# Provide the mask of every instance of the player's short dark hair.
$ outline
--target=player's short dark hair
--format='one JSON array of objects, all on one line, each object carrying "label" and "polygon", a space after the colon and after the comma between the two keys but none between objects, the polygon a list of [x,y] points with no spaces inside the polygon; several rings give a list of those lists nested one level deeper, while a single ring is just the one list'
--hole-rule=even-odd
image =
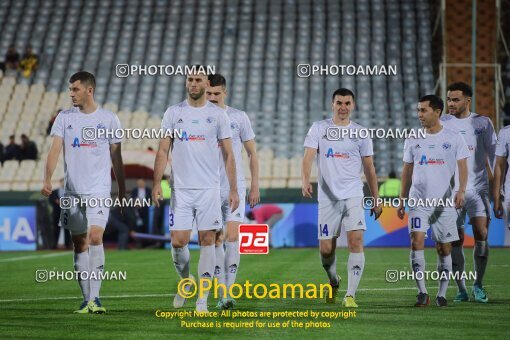
[{"label": "player's short dark hair", "polygon": [[355,97],[353,92],[350,90],[346,88],[340,88],[335,91],[332,96],[332,101],[334,101],[335,96],[339,95],[342,96],[350,96],[354,99],[352,100],[355,101]]},{"label": "player's short dark hair", "polygon": [[79,71],[71,76],[69,80],[69,83],[74,83],[74,82],[79,80],[80,82],[86,86],[91,86],[95,91],[96,85],[96,81],[94,75],[88,72],[84,71]]},{"label": "player's short dark hair", "polygon": [[424,102],[428,101],[429,102],[429,106],[434,110],[440,110],[440,114],[441,116],[444,106],[444,104],[441,98],[435,95],[431,94],[430,95],[426,95],[420,98],[419,101],[420,102]]},{"label": "player's short dark hair", "polygon": [[226,81],[225,77],[220,74],[217,73],[215,74],[208,75],[208,79],[211,87],[220,86],[224,89],[226,88]]},{"label": "player's short dark hair", "polygon": [[463,82],[455,82],[453,83],[452,83],[448,86],[447,91],[461,91],[464,96],[467,97],[472,97],[472,87],[467,84]]}]

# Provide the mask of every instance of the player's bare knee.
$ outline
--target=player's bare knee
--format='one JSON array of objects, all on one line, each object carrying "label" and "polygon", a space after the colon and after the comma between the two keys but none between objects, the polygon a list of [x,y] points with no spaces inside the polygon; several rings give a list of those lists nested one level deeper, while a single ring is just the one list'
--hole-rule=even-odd
[{"label": "player's bare knee", "polygon": [[74,252],[76,253],[80,253],[84,252],[88,250],[88,244],[86,234],[82,234],[84,235],[74,235],[72,236],[72,240],[74,248]]},{"label": "player's bare knee", "polygon": [[206,246],[215,245],[216,235],[215,231],[199,231],[199,235],[200,245],[202,246]]},{"label": "player's bare knee", "polygon": [[89,243],[92,245],[98,245],[102,244],[102,233],[91,233],[89,237]]},{"label": "player's bare knee", "polygon": [[321,256],[325,257],[329,257],[335,253],[335,249],[332,244],[332,242],[322,242],[321,240],[320,245],[320,247],[319,248]]}]

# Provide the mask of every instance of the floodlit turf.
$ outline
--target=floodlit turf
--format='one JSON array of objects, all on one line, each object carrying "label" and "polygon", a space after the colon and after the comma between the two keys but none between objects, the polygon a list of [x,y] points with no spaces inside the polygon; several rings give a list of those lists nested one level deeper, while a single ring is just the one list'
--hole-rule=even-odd
[{"label": "floodlit turf", "polygon": [[[491,249],[485,283],[490,300],[488,304],[452,302],[456,291],[452,281],[448,292],[449,308],[441,309],[432,304],[438,287],[436,282],[428,282],[427,286],[432,297],[431,306],[424,308],[412,308],[416,293],[414,281],[391,283],[385,282],[385,273],[387,269],[409,270],[408,249],[366,249],[366,268],[356,298],[360,307],[356,311],[356,318],[329,320],[322,318],[316,321],[330,322],[330,328],[267,328],[268,322],[284,322],[291,318],[257,319],[267,324],[265,328],[235,330],[222,328],[202,329],[181,327],[181,320],[156,318],[156,311],[173,311],[172,301],[177,285],[177,277],[171,261],[170,250],[158,250],[106,251],[106,271],[126,271],[128,280],[104,282],[101,292],[102,301],[108,312],[104,315],[76,315],[71,312],[78,308],[81,301],[78,285],[73,281],[53,281],[39,284],[35,280],[35,270],[73,270],[71,252],[48,252],[0,253],[0,338],[84,338],[105,337],[178,339],[172,336],[186,336],[190,339],[233,338],[302,338],[319,339],[347,337],[409,338],[508,337],[510,321],[510,297],[508,282],[510,276],[509,249]],[[321,266],[317,249],[300,249],[271,250],[269,255],[242,255],[238,282],[249,280],[253,283],[325,283],[326,277]],[[325,305],[322,300],[299,299],[261,300],[238,299],[237,310],[260,312],[312,310],[316,312],[342,311],[341,301],[347,284],[346,261],[348,251],[342,248],[338,253],[338,270],[343,279],[337,305]],[[426,251],[427,270],[434,270],[436,261],[434,250]],[[218,317],[201,321],[236,322],[252,322],[253,318],[228,319]],[[192,273],[197,273],[198,251],[192,251]],[[466,249],[467,271],[472,269],[472,249]],[[193,311],[195,303],[188,301],[183,310]],[[216,301],[209,300],[209,310],[213,312]],[[201,320],[197,318],[186,318],[188,322]],[[305,323],[311,319],[292,319]]]}]

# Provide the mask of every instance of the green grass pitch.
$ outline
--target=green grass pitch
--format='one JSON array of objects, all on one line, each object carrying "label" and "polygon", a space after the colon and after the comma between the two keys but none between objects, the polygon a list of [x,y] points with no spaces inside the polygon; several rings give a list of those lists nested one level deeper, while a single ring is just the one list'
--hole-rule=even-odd
[{"label": "green grass pitch", "polygon": [[[77,315],[71,313],[81,302],[80,292],[76,281],[52,281],[38,284],[35,280],[35,270],[73,270],[71,252],[48,252],[0,253],[0,338],[30,338],[34,339],[111,337],[116,338],[158,338],[167,339],[185,336],[191,339],[232,338],[326,339],[343,337],[354,338],[373,336],[380,338],[472,338],[507,338],[510,334],[510,299],[508,280],[510,276],[509,249],[491,249],[488,267],[484,283],[488,292],[489,304],[452,302],[456,292],[455,283],[451,281],[448,291],[449,308],[441,309],[432,304],[425,308],[413,308],[416,292],[414,281],[391,283],[385,282],[385,273],[387,269],[409,270],[408,249],[366,249],[366,266],[356,297],[359,306],[356,318],[331,320],[329,328],[278,328],[232,329],[218,328],[208,329],[182,328],[179,320],[156,318],[155,311],[172,311],[172,301],[177,285],[177,278],[169,250],[156,250],[106,251],[106,271],[126,271],[127,281],[104,281],[101,292],[102,301],[108,312],[104,315]],[[326,283],[326,276],[321,266],[317,249],[272,249],[269,255],[242,255],[238,282],[249,280],[253,283]],[[238,298],[237,310],[262,312],[269,311],[342,311],[341,301],[347,284],[346,261],[348,254],[346,248],[337,251],[338,271],[343,280],[337,305],[326,305],[322,300],[298,299],[262,300]],[[436,257],[433,248],[426,251],[427,270],[435,270]],[[466,249],[466,270],[472,270],[472,249]],[[192,274],[197,272],[198,251],[192,251]],[[426,284],[432,298],[437,293],[437,281]],[[194,301],[187,301],[184,310],[194,310]],[[272,320],[266,318],[259,321],[285,322],[288,318]],[[209,310],[214,311],[215,301],[209,298]],[[211,321],[233,321],[227,319],[218,318]],[[254,321],[254,319],[236,319],[235,321]],[[305,322],[309,319],[293,319]],[[191,317],[188,321],[199,320]],[[469,289],[473,282],[468,282]]]}]

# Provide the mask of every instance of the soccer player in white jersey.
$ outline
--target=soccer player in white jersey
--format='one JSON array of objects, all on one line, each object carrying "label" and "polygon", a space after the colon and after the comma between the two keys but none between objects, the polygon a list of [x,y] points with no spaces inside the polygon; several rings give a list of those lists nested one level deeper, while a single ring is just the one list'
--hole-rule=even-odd
[{"label": "soccer player in white jersey", "polygon": [[[57,164],[59,154],[63,148],[65,173],[65,197],[87,199],[102,199],[110,197],[111,185],[110,170],[112,166],[119,186],[119,198],[125,197],[125,184],[121,151],[121,140],[113,138],[89,135],[85,137],[84,130],[102,128],[111,131],[121,128],[117,115],[99,106],[94,100],[95,82],[94,76],[87,72],[81,71],[71,76],[69,83],[70,95],[74,108],[62,111],[58,115],[50,132],[53,139],[46,163],[42,195],[49,196],[52,191],[51,179]],[[67,209],[63,207],[60,218],[60,226],[70,230],[74,247],[74,270],[80,273],[79,283],[84,300],[79,309],[74,313],[105,313],[106,309],[101,304],[99,297],[101,282],[100,277],[104,267],[105,257],[102,239],[109,214],[109,207],[90,202],[89,206],[71,206]]]},{"label": "soccer player in white jersey", "polygon": [[[168,154],[171,149],[171,173],[170,184],[172,191],[170,206],[169,225],[171,236],[173,262],[180,279],[191,278],[189,267],[190,255],[188,247],[193,223],[197,224],[200,246],[200,254],[198,272],[200,279],[213,280],[215,265],[215,233],[222,228],[220,186],[220,170],[218,152],[218,140],[224,154],[226,172],[230,188],[228,200],[231,210],[236,211],[239,203],[234,155],[232,145],[230,122],[225,110],[206,100],[205,92],[209,82],[203,66],[196,66],[195,71],[186,77],[187,100],[167,108],[162,121],[162,129],[181,130],[181,135],[161,139],[155,162],[153,199],[156,203],[162,198],[161,179],[168,160]],[[207,312],[207,292],[197,298],[196,309],[199,312]],[[173,302],[174,308],[181,308],[185,302],[185,298],[177,293]]]},{"label": "soccer player in white jersey", "polygon": [[[243,168],[242,147],[244,146],[249,158],[249,164],[251,175],[251,183],[248,201],[252,209],[260,200],[258,171],[258,159],[256,151],[255,135],[248,117],[246,113],[226,105],[225,100],[227,93],[225,78],[219,74],[209,75],[210,86],[206,91],[207,99],[211,102],[226,110],[230,120],[230,126],[232,133],[232,141],[235,158],[237,179],[237,186],[240,199],[239,207],[234,211],[229,210],[228,194],[230,190],[228,181],[223,163],[220,158],[222,214],[223,222],[226,227],[226,235],[225,250],[223,244],[223,234],[221,229],[216,236],[216,263],[215,274],[220,284],[226,284],[227,292],[235,281],[240,262],[239,245],[239,225],[244,221],[246,188],[245,179]],[[236,301],[228,296],[224,299],[220,297],[217,307],[227,309],[232,308]]]},{"label": "soccer player in white jersey", "polygon": [[[504,225],[509,229],[506,233],[506,239],[510,234],[510,170],[507,173],[507,165],[510,165],[510,159],[509,155],[510,147],[510,126],[507,126],[499,131],[495,153],[496,155],[496,163],[494,171],[493,191],[494,197],[494,211],[495,217],[499,219],[504,218]],[[501,201],[501,194],[504,193],[504,202]],[[503,182],[504,184],[504,191],[503,188]]]},{"label": "soccer player in white jersey", "polygon": [[[452,256],[453,272],[463,273],[465,260],[463,251],[464,233],[464,223],[467,214],[472,225],[475,242],[473,253],[474,269],[476,273],[476,278],[472,290],[472,295],[475,301],[485,303],[489,300],[483,287],[482,282],[487,265],[489,248],[487,239],[490,218],[489,181],[486,164],[488,163],[492,172],[495,158],[496,136],[491,120],[487,117],[469,111],[471,103],[472,91],[470,86],[461,82],[449,84],[447,95],[447,101],[449,114],[442,117],[442,125],[450,129],[459,132],[466,142],[471,156],[468,160],[468,179],[465,197],[465,204],[459,215],[457,224],[460,240],[452,243]],[[457,280],[458,292],[454,300],[456,302],[468,301],[469,297],[467,292],[465,280],[460,276]],[[459,181],[456,177],[454,191],[458,189]]]},{"label": "soccer player in white jersey", "polygon": [[[304,143],[305,150],[302,166],[302,193],[304,197],[312,198],[313,190],[310,181],[312,162],[317,156],[318,176],[318,203],[319,207],[318,228],[319,245],[322,264],[328,276],[332,288],[333,296],[326,299],[326,303],[335,303],[337,293],[341,278],[336,273],[336,243],[342,227],[345,229],[350,253],[347,264],[348,276],[348,283],[347,292],[342,303],[344,307],[356,308],[355,295],[364,269],[365,259],[363,249],[363,233],[366,229],[365,214],[362,203],[363,199],[363,183],[360,176],[362,168],[372,195],[377,202],[378,194],[378,185],[375,168],[373,162],[373,146],[371,138],[358,138],[354,135],[350,135],[346,138],[340,139],[327,131],[340,131],[344,129],[361,130],[362,126],[350,120],[351,113],[355,107],[355,100],[353,92],[349,89],[341,88],[334,92],[332,98],[332,118],[314,122],[309,130]],[[377,220],[382,212],[382,206],[376,205],[372,210]],[[366,133],[359,133],[360,136],[366,136]]]},{"label": "soccer player in white jersey", "polygon": [[[419,291],[415,305],[419,308],[430,304],[430,300],[423,275],[425,268],[424,243],[428,229],[432,228],[432,237],[435,242],[438,255],[438,272],[447,276],[452,272],[451,243],[459,239],[456,225],[457,213],[454,208],[460,209],[463,205],[467,181],[467,159],[470,155],[466,144],[460,134],[441,125],[440,118],[443,108],[443,101],[435,95],[427,95],[419,99],[418,108],[418,117],[426,133],[426,138],[410,138],[405,141],[403,161],[401,198],[409,198],[422,201],[437,199],[437,202],[443,201],[443,205],[434,207],[430,206],[410,207],[408,227],[411,240],[411,246],[410,259]],[[447,307],[446,292],[450,278],[440,278],[439,288],[436,298],[436,306]],[[458,190],[454,193],[450,184],[452,178],[455,174],[457,167],[459,174],[459,183]],[[405,208],[402,200],[397,212],[399,217],[403,219],[405,215]],[[454,196],[455,208],[444,204]]]}]

